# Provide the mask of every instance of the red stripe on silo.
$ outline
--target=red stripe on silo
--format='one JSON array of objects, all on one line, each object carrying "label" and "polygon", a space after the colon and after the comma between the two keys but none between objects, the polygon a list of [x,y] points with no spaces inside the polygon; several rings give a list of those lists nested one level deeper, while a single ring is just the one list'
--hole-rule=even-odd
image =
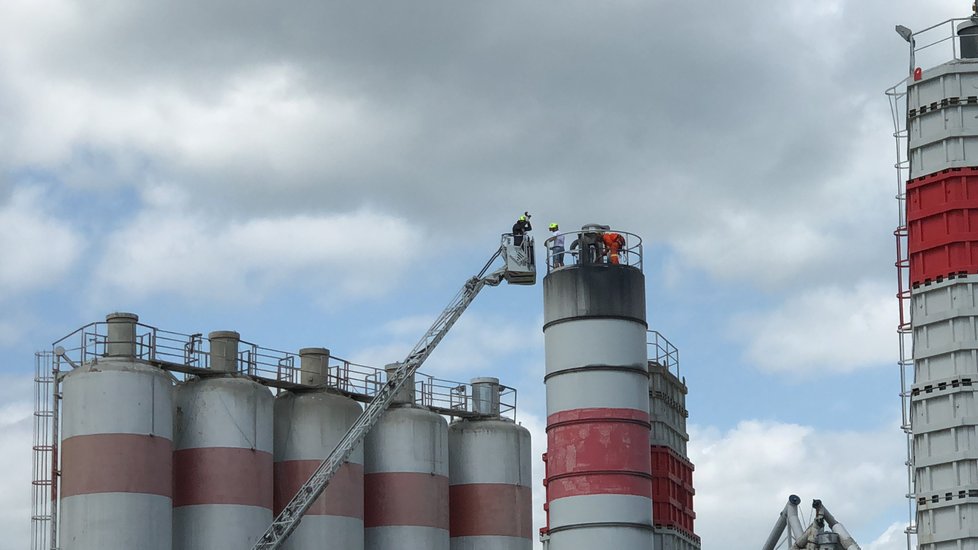
[{"label": "red stripe on silo", "polygon": [[449,492],[449,481],[447,477],[424,473],[397,472],[373,473],[364,475],[364,528],[390,526],[416,526],[437,528],[446,530],[450,529],[448,496]]},{"label": "red stripe on silo", "polygon": [[924,284],[965,273],[971,274],[978,273],[978,167],[948,169],[908,181],[906,185],[906,210],[908,237],[907,246],[911,283],[915,285]]},{"label": "red stripe on silo", "polygon": [[[340,516],[363,519],[364,515],[364,481],[362,464],[344,463],[330,481],[325,491],[312,505],[306,513],[308,515],[317,515]],[[312,475],[322,462],[317,460],[294,460],[274,463],[274,514],[279,514],[295,495],[299,489]]]},{"label": "red stripe on silo", "polygon": [[161,437],[133,434],[94,434],[70,437],[62,442],[61,496],[66,498],[77,495],[115,492],[153,494],[172,498],[172,441]]},{"label": "red stripe on silo", "polygon": [[529,487],[507,484],[467,484],[450,486],[450,537],[483,536],[505,536],[532,539],[532,492]]},{"label": "red stripe on silo", "polygon": [[222,504],[257,506],[271,509],[273,504],[273,459],[271,453],[244,448],[215,447],[184,449],[173,452],[174,476],[173,503],[174,507],[193,505]]},{"label": "red stripe on silo", "polygon": [[649,414],[642,410],[595,408],[564,411],[548,416],[547,489],[549,501],[564,497],[599,494],[624,494],[651,498],[651,456],[648,441],[650,430]]}]

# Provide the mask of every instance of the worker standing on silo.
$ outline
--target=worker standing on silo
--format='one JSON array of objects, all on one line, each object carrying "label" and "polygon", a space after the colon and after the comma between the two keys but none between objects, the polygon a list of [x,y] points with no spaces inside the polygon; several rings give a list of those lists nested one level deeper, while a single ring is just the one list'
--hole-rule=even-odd
[{"label": "worker standing on silo", "polygon": [[521,246],[523,242],[525,233],[528,231],[533,230],[529,220],[531,216],[526,210],[524,214],[519,217],[512,230],[514,241],[514,245]]},{"label": "worker standing on silo", "polygon": [[563,234],[557,234],[559,227],[557,223],[551,223],[549,226],[549,230],[555,235],[552,239],[551,251],[552,255],[552,264],[553,268],[564,267],[564,259],[563,261],[565,238]]},{"label": "worker standing on silo", "polygon": [[619,252],[625,245],[624,237],[619,233],[608,231],[603,234],[602,238],[608,255],[609,263],[617,266],[620,263]]}]

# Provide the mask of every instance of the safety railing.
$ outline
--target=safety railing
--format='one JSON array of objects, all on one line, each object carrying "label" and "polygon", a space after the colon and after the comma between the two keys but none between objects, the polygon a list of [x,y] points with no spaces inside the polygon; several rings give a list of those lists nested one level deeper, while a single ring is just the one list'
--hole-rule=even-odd
[{"label": "safety railing", "polygon": [[[961,37],[957,35],[957,28],[961,23],[972,22],[972,17],[950,19],[915,32],[908,29],[902,32],[911,32],[903,37],[910,43],[911,61],[911,74],[916,67],[933,67],[949,61],[962,59]],[[966,39],[973,39],[969,35]]]},{"label": "safety railing", "polygon": [[556,234],[545,241],[547,273],[569,266],[582,265],[623,265],[643,269],[643,250],[642,239],[638,235],[604,226],[593,224],[584,226],[581,230]]},{"label": "safety railing", "polygon": [[[164,330],[137,322],[134,346],[134,358],[154,363],[170,372],[179,381],[191,376],[205,374],[210,368],[210,342],[202,333],[186,334]],[[247,376],[271,387],[282,389],[311,389],[314,387],[303,384],[300,355],[292,352],[265,347],[251,342],[239,340],[236,374]],[[475,414],[471,384],[441,379],[422,373],[416,373],[416,403],[446,415],[463,416]],[[363,401],[368,401],[386,384],[387,374],[384,369],[352,362],[336,356],[330,356],[327,365],[325,386]],[[108,345],[108,323],[96,322],[82,327],[54,343],[54,348],[63,350],[63,357],[74,366],[90,362],[106,356]],[[500,385],[501,413],[508,418],[515,419],[517,392],[511,388]]]},{"label": "safety railing", "polygon": [[649,330],[647,333],[647,342],[649,359],[660,365],[665,367],[678,378],[682,380],[680,375],[679,350],[659,332],[654,330]]}]

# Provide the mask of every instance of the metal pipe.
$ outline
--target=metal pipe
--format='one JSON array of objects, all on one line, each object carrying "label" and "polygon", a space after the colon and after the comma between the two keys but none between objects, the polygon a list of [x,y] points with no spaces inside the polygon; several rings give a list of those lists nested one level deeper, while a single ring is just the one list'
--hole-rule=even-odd
[{"label": "metal pipe", "polygon": [[131,313],[119,312],[111,313],[106,316],[107,329],[106,348],[106,356],[111,357],[134,357],[136,354],[136,324],[138,321],[138,315]]},{"label": "metal pipe", "polygon": [[859,546],[853,539],[845,527],[835,519],[833,515],[828,511],[820,501],[815,501],[819,510],[832,531],[839,535],[841,543],[846,550],[862,550]]},{"label": "metal pipe", "polygon": [[798,509],[797,507],[801,500],[797,495],[790,495],[787,503],[785,509],[790,536],[797,540],[804,536],[805,531],[802,527],[798,514]]},{"label": "metal pipe", "polygon": [[500,392],[499,379],[492,377],[471,378],[472,394],[472,411],[481,415],[489,417],[498,417],[500,414]]},{"label": "metal pipe", "polygon": [[211,370],[218,372],[234,373],[238,371],[238,349],[240,338],[240,334],[234,331],[216,331],[209,333],[208,338],[210,342],[210,366]]},{"label": "metal pipe", "polygon": [[768,538],[762,547],[762,550],[774,550],[778,543],[787,525],[787,513],[786,509],[783,509],[780,514],[778,519]]},{"label": "metal pipe", "polygon": [[328,376],[328,364],[330,356],[330,349],[315,347],[299,349],[301,378],[300,382],[305,385],[316,387],[326,385]]}]

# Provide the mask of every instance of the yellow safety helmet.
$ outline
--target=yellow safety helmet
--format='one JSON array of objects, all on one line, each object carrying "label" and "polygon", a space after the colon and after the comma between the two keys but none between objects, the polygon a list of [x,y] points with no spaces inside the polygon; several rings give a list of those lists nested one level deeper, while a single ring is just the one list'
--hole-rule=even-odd
[{"label": "yellow safety helmet", "polygon": [[518,219],[520,221],[526,221],[526,219],[527,219],[525,215],[520,215]]},{"label": "yellow safety helmet", "polygon": [[551,231],[555,231],[559,229],[558,224],[556,223],[551,223],[549,224],[549,228]]}]

